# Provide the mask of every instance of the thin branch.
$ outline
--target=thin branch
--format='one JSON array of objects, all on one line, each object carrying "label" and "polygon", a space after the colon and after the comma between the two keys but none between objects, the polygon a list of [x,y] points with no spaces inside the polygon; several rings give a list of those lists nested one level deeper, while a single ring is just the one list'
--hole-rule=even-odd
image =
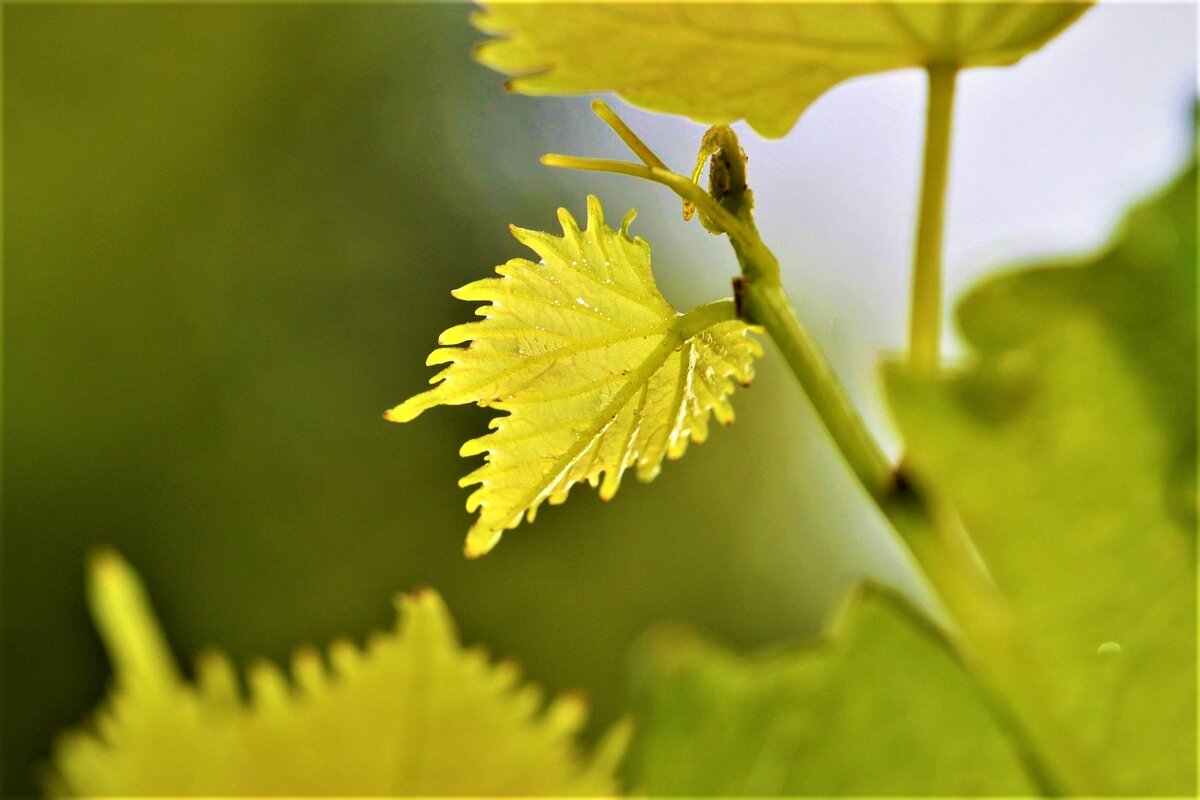
[{"label": "thin branch", "polygon": [[755,246],[761,244],[758,236],[701,188],[686,177],[667,169],[617,160],[579,157],[559,154],[546,154],[541,159],[542,163],[553,167],[628,175],[664,185],[673,191],[683,199],[691,202],[703,211],[732,238],[745,246]]},{"label": "thin branch", "polygon": [[670,171],[667,166],[617,115],[607,103],[600,99],[595,99],[591,106],[594,113],[609,126],[641,161],[649,167]]}]

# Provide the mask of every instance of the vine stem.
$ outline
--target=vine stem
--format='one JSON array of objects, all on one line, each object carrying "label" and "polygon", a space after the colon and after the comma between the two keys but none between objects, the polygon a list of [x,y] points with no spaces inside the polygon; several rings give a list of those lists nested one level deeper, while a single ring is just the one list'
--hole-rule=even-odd
[{"label": "vine stem", "polygon": [[829,363],[796,316],[779,281],[769,279],[745,282],[741,302],[742,317],[763,326],[773,340],[813,405],[838,449],[868,494],[877,501],[883,497],[892,481],[892,466],[853,405]]},{"label": "vine stem", "polygon": [[[764,328],[777,346],[854,475],[898,535],[903,547],[913,558],[952,624],[943,630],[954,651],[981,688],[996,715],[1013,736],[1019,754],[1036,786],[1044,795],[1095,794],[1096,768],[1078,754],[1071,736],[1047,711],[1050,693],[1042,688],[1037,668],[1030,657],[1006,605],[967,534],[950,507],[911,482],[903,466],[893,467],[858,413],[821,350],[796,317],[775,269],[746,269],[759,275],[758,279],[743,279],[740,300],[741,317]],[[755,258],[734,245],[742,264]]]},{"label": "vine stem", "polygon": [[922,178],[912,277],[909,337],[909,365],[924,371],[936,370],[940,356],[940,335],[942,319],[942,264],[944,213],[948,174],[953,108],[958,68],[953,62],[934,62],[927,67],[928,96]]},{"label": "vine stem", "polygon": [[[703,191],[690,179],[659,166],[662,162],[602,103],[596,111],[640,158],[643,164],[555,155],[542,158],[550,166],[624,174],[661,183],[706,212],[714,225],[728,235],[743,274],[735,281],[736,311],[740,318],[763,327],[781,352],[842,456],[872,501],[887,518],[905,550],[910,553],[952,622],[943,629],[949,646],[977,682],[999,720],[1011,734],[1033,782],[1044,795],[1092,794],[1104,783],[1077,750],[1072,737],[1052,715],[1035,667],[1007,607],[950,505],[913,482],[902,464],[894,468],[859,414],[822,351],[798,319],[783,288],[778,260],[760,237],[753,219],[751,195],[744,182],[744,156],[731,129],[723,128],[725,169],[741,176],[736,189],[717,196]],[[937,62],[928,68],[930,91],[921,202],[914,267],[910,369],[933,373],[939,362],[942,228],[956,66]]]}]

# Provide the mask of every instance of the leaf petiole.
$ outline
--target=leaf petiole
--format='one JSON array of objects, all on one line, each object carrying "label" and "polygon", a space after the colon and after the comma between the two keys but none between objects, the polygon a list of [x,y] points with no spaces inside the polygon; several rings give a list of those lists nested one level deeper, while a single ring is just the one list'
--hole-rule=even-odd
[{"label": "leaf petiole", "polygon": [[729,236],[745,246],[760,246],[761,242],[757,234],[715,200],[703,189],[685,176],[674,172],[666,168],[609,159],[579,157],[560,154],[548,154],[541,157],[541,163],[552,167],[621,174],[654,182],[668,187],[683,199],[692,203],[701,210]]},{"label": "leaf petiole", "polygon": [[912,277],[909,342],[909,362],[914,368],[930,371],[936,368],[940,359],[943,229],[955,87],[958,68],[954,63],[933,63],[927,69],[929,85],[922,181]]},{"label": "leaf petiole", "polygon": [[670,171],[666,164],[626,125],[607,103],[600,99],[595,99],[591,106],[594,113],[611,128],[640,160],[648,166]]}]

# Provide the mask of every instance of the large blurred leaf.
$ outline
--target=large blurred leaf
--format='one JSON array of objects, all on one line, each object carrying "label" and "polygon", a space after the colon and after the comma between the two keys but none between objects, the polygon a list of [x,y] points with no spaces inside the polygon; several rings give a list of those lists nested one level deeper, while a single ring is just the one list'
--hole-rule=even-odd
[{"label": "large blurred leaf", "polygon": [[962,301],[958,318],[973,355],[966,368],[929,379],[890,370],[888,392],[917,479],[952,499],[1010,604],[1029,648],[1052,689],[1053,713],[1075,734],[1111,789],[1125,793],[1196,793],[1196,587],[1195,583],[1196,339],[1196,173],[1193,166],[1160,197],[1131,214],[1115,246],[1093,260],[1021,270],[987,282]]},{"label": "large blurred leaf", "polygon": [[[963,301],[959,318],[975,355],[968,367],[936,378],[889,370],[889,395],[910,451],[910,467],[919,480],[954,500],[1008,599],[1030,651],[1053,689],[1049,713],[1079,742],[1102,790],[1113,793],[1194,795],[1196,788],[1195,385],[1196,173],[1193,167],[1157,200],[1133,212],[1116,246],[1088,262],[1022,270],[987,282]],[[949,794],[1029,792],[1012,745],[936,631],[921,622],[903,601],[869,591],[851,602],[826,643],[755,660],[738,659],[688,637],[659,637],[638,665],[641,725],[631,763],[635,783],[653,794]]]},{"label": "large blurred leaf", "polygon": [[210,652],[197,661],[197,684],[186,683],[176,669],[136,575],[114,553],[102,553],[92,561],[92,609],[115,666],[115,684],[93,727],[62,736],[56,748],[55,771],[46,783],[54,794],[91,796],[282,795],[599,795],[615,793],[612,773],[622,749],[620,728],[590,761],[582,758],[572,739],[585,717],[580,699],[565,695],[544,710],[540,690],[524,683],[512,663],[492,664],[484,652],[460,647],[451,619],[436,592],[426,589],[399,599],[397,629],[372,638],[364,652],[347,642],[335,643],[328,652],[329,667],[315,649],[300,650],[294,658],[291,683],[274,665],[261,661],[248,671],[249,703],[240,698],[236,673],[222,653]]},{"label": "large blurred leaf", "polygon": [[1008,65],[1042,46],[1082,14],[1091,3],[997,2],[710,3],[706,2],[612,3],[578,0],[574,2],[490,2],[473,20],[481,31],[498,36],[477,49],[477,58],[488,67],[517,76],[507,85],[528,95],[615,91],[631,103],[656,111],[681,114],[708,124],[744,119],[763,136],[778,137],[787,133],[801,113],[824,92],[851,77],[948,61],[964,67]]},{"label": "large blurred leaf", "polygon": [[983,793],[1019,795],[1031,793],[1015,751],[993,721],[981,698],[937,634],[906,601],[888,593],[865,586],[853,594],[825,642],[753,658],[739,658],[683,632],[653,636],[635,666],[639,729],[631,765],[633,786],[654,795],[965,795]]},{"label": "large blurred leaf", "polygon": [[753,378],[753,360],[763,352],[730,301],[709,304],[680,315],[661,294],[651,273],[649,243],[629,235],[632,211],[617,232],[605,224],[599,199],[588,197],[588,228],[583,231],[566,210],[559,211],[563,237],[513,227],[514,236],[537,253],[540,262],[514,258],[495,270],[502,277],[479,280],[453,292],[459,299],[488,303],[477,310],[484,320],[452,327],[439,336],[440,345],[470,343],[468,347],[443,347],[430,354],[427,364],[451,364],[431,380],[439,384],[390,410],[386,418],[403,423],[436,405],[475,403],[509,413],[491,421],[492,433],[465,443],[460,452],[465,456],[486,453],[486,464],[460,480],[462,486],[480,484],[468,499],[468,510],[481,512],[467,537],[467,556],[488,553],[506,529],[515,527],[526,517],[532,521],[541,502],[564,503],[573,484],[587,480],[605,500],[614,496],[626,467],[635,467],[640,480],[653,480],[665,458],[680,458],[690,441],[705,441],[710,414],[727,425],[734,419],[729,399],[735,380],[747,385]]}]

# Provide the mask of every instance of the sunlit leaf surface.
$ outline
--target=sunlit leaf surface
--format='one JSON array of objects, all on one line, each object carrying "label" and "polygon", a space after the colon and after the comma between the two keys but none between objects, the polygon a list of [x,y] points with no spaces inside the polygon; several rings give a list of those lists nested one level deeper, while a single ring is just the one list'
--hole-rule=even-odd
[{"label": "sunlit leaf surface", "polygon": [[841,611],[826,639],[813,645],[742,658],[681,631],[653,636],[635,664],[635,699],[639,724],[631,766],[633,787],[654,795],[866,795],[955,796],[985,793],[1021,796],[1032,793],[1015,751],[995,723],[974,686],[958,666],[934,630],[903,599],[870,587],[860,587]]},{"label": "sunlit leaf surface", "polygon": [[989,281],[966,297],[959,309],[959,324],[974,354],[966,368],[933,380],[891,371],[888,393],[916,474],[954,500],[1006,597],[1050,687],[1054,713],[1077,735],[1107,786],[1122,794],[1196,794],[1196,586],[1195,582],[1196,464],[1196,173],[1193,167],[1160,197],[1134,211],[1113,248],[1093,260],[1021,270]]},{"label": "sunlit leaf surface", "polygon": [[784,136],[802,112],[824,92],[849,78],[940,61],[967,67],[1007,65],[1034,51],[1079,17],[1091,3],[1023,2],[742,2],[609,3],[580,0],[573,2],[489,2],[474,20],[478,29],[495,36],[476,51],[480,62],[514,77],[508,86],[527,94],[564,94],[614,91],[633,104],[652,110],[683,115],[707,123],[728,123],[743,118],[764,137]]},{"label": "sunlit leaf surface", "polygon": [[491,549],[505,530],[533,517],[542,502],[563,503],[573,484],[587,480],[606,500],[616,492],[625,469],[634,468],[639,479],[650,480],[657,474],[665,457],[681,457],[689,442],[705,440],[711,415],[727,425],[734,420],[729,398],[735,382],[750,383],[754,359],[763,353],[747,325],[736,318],[732,302],[714,303],[680,315],[660,293],[651,274],[649,244],[628,234],[631,213],[617,232],[605,224],[598,199],[588,197],[588,228],[583,231],[565,210],[560,210],[563,237],[513,228],[514,237],[537,253],[541,260],[514,259],[495,269],[500,277],[480,280],[453,292],[459,299],[487,303],[477,311],[485,319],[445,330],[427,363],[450,365],[432,380],[439,385],[388,411],[388,419],[406,422],[434,405],[479,403],[508,413],[491,421],[492,432],[461,447],[464,456],[486,453],[486,464],[463,478],[460,485],[480,485],[468,498],[468,509],[480,513],[468,536],[467,555],[479,555]]},{"label": "sunlit leaf surface", "polygon": [[102,553],[92,560],[90,593],[93,612],[115,668],[114,686],[91,725],[60,737],[47,785],[52,794],[75,796],[371,796],[446,795],[461,796],[610,795],[617,790],[612,774],[623,748],[624,729],[617,729],[591,759],[585,759],[573,740],[584,719],[583,703],[567,695],[545,707],[538,688],[522,682],[514,664],[493,664],[482,650],[461,648],[450,617],[437,594],[427,589],[399,598],[397,628],[372,638],[363,650],[347,642],[336,643],[324,654],[310,648],[296,653],[289,678],[273,665],[261,661],[247,670],[248,697],[242,698],[237,673],[222,654],[212,651],[198,659],[195,684],[184,680],[173,661],[137,577],[114,553]]}]

